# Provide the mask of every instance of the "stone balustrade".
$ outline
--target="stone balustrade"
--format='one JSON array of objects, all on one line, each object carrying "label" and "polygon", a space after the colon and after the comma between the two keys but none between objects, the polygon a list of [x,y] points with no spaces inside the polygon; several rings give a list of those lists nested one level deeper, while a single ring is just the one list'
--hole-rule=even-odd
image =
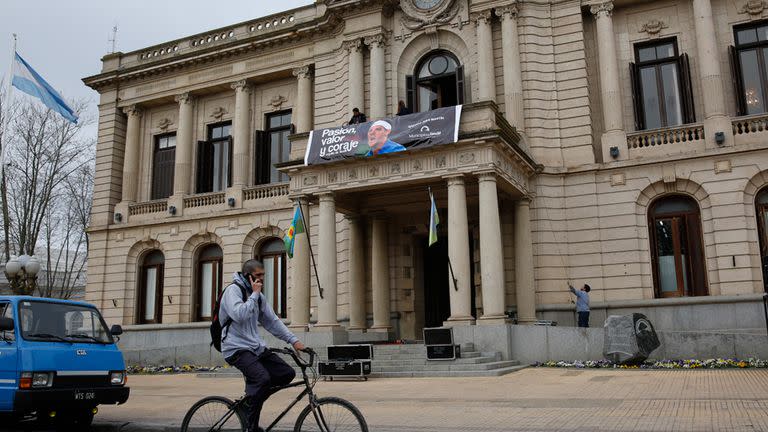
[{"label": "stone balustrade", "polygon": [[184,198],[184,209],[188,208],[203,207],[207,206],[224,204],[226,199],[226,194],[223,192],[216,192],[212,193],[201,194],[195,195]]},{"label": "stone balustrade", "polygon": [[763,114],[741,117],[732,120],[732,130],[734,135],[755,134],[753,133],[762,132],[768,130],[768,113],[761,113]]},{"label": "stone balustrade", "polygon": [[278,184],[272,184],[248,188],[243,190],[244,198],[245,201],[288,196],[289,194],[289,183],[280,183]]},{"label": "stone balustrade", "polygon": [[703,124],[687,124],[685,125],[658,129],[639,131],[627,134],[627,145],[630,158],[657,157],[685,153],[693,151],[703,151],[705,147],[705,134]]},{"label": "stone balustrade", "polygon": [[136,204],[129,207],[129,216],[133,216],[142,215],[165,212],[167,209],[167,200],[158,200]]}]

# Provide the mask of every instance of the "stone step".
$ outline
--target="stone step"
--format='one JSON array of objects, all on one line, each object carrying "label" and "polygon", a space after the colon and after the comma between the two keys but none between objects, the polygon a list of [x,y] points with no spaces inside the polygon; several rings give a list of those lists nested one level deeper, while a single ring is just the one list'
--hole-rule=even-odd
[{"label": "stone step", "polygon": [[[378,354],[374,353],[374,360],[395,360],[422,359],[426,359],[426,351],[422,351],[424,352],[416,353]],[[475,351],[462,351],[460,354],[461,358],[475,358],[480,357],[484,355],[494,354],[496,353],[483,353]]]},{"label": "stone step", "polygon": [[371,373],[368,378],[409,378],[432,377],[472,377],[495,376],[500,376],[521,370],[528,367],[528,365],[516,365],[502,368],[487,370],[462,370],[440,371],[417,371],[395,372],[381,372]]},{"label": "stone step", "polygon": [[433,364],[448,363],[471,364],[486,363],[500,360],[500,358],[493,356],[481,356],[483,357],[461,358],[453,360],[444,360],[440,361],[436,360],[427,360],[426,358],[410,359],[405,359],[401,360],[395,359],[389,360],[375,359],[372,364],[385,365],[404,365],[402,366]]},{"label": "stone step", "polygon": [[372,364],[372,373],[381,372],[389,372],[410,371],[414,372],[421,371],[465,371],[488,370],[497,369],[519,365],[519,361],[512,360],[508,361],[503,361],[474,364],[461,364],[446,362],[441,364],[411,365],[406,367],[393,365],[385,365],[387,366]]}]

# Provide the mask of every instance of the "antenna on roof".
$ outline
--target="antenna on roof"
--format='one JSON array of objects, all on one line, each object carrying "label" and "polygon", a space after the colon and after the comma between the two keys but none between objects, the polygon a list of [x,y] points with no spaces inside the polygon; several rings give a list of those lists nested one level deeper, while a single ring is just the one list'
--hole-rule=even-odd
[{"label": "antenna on roof", "polygon": [[111,53],[114,53],[116,49],[116,37],[118,29],[118,25],[115,25],[112,30],[112,34],[111,38],[108,39],[109,42],[111,42]]}]

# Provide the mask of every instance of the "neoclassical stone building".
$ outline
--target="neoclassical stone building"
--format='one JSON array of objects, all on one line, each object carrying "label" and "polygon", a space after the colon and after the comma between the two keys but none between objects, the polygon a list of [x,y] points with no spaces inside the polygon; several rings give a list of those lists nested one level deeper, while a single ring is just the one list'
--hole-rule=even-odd
[{"label": "neoclassical stone building", "polygon": [[[361,339],[421,338],[421,329],[445,324],[479,329],[546,318],[573,326],[573,307],[566,282],[592,285],[593,325],[600,325],[606,313],[642,310],[662,329],[742,329],[763,326],[759,298],[766,285],[762,267],[768,256],[768,19],[764,2],[748,0],[600,1],[549,0],[318,0],[315,4],[131,52],[105,55],[101,72],[83,81],[101,94],[96,179],[91,227],[87,299],[101,307],[107,320],[129,324],[181,324],[209,321],[216,294],[246,258],[259,257],[267,264],[267,295],[295,331],[324,332],[346,329]],[[462,103],[459,143],[320,165],[303,165],[309,130],[345,124],[357,106],[372,120],[394,116],[400,99],[416,112]],[[294,258],[287,258],[281,241],[298,202],[306,209],[310,235],[298,235]],[[438,244],[427,248],[429,213],[428,186],[435,194],[441,220]],[[448,275],[449,256],[456,282]]]}]

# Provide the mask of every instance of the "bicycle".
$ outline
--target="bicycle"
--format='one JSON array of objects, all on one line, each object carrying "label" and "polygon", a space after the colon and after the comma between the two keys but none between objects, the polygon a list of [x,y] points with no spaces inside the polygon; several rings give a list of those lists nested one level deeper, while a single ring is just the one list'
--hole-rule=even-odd
[{"label": "bicycle", "polygon": [[[348,401],[337,397],[318,398],[313,391],[319,376],[314,368],[315,352],[309,348],[304,350],[309,356],[309,361],[304,361],[297,352],[290,348],[276,349],[268,349],[273,353],[290,355],[301,370],[302,379],[283,386],[271,387],[271,394],[288,388],[304,386],[303,390],[289,406],[266,428],[265,432],[272,431],[279,421],[298,403],[306,396],[309,403],[300,413],[294,426],[294,432],[338,432],[345,431],[368,432],[367,423],[358,408]],[[248,396],[243,396],[233,401],[225,397],[217,396],[209,396],[195,403],[186,414],[182,423],[181,432],[203,432],[246,431]],[[312,370],[312,379],[308,376],[307,369]]]}]

